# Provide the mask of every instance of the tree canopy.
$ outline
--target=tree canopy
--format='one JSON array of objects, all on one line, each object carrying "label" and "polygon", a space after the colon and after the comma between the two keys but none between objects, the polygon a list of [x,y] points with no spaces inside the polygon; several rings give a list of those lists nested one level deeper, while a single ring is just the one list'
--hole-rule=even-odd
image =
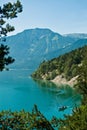
[{"label": "tree canopy", "polygon": [[40,65],[38,69],[32,74],[32,77],[38,79],[43,79],[43,77],[47,80],[51,80],[55,78],[56,76],[61,75],[68,80],[69,80],[74,77],[78,75],[79,75],[78,72],[79,65],[82,64],[83,59],[85,54],[85,50],[87,47],[87,46],[83,46],[85,47],[79,48],[77,49],[65,54],[51,60],[47,61],[43,61]]},{"label": "tree canopy", "polygon": [[42,115],[44,114],[40,114],[42,113],[38,110],[36,105],[34,105],[34,108],[30,114],[30,112],[26,112],[23,110],[19,112],[5,111],[0,112],[0,130],[54,130],[54,129],[51,125],[49,121]]}]

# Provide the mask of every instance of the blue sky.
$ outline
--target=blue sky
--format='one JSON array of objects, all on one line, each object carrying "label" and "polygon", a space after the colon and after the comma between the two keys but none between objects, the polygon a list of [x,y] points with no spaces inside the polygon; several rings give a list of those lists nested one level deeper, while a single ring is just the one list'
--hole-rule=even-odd
[{"label": "blue sky", "polygon": [[[16,30],[11,34],[15,34],[22,31],[26,29],[37,28],[48,28],[52,30],[61,34],[74,33],[87,33],[87,0],[19,0],[22,2],[23,6],[23,12],[19,15],[17,19],[11,21],[12,25],[14,25]],[[1,5],[8,2],[9,1],[14,2],[17,0],[0,0],[0,5]]]}]

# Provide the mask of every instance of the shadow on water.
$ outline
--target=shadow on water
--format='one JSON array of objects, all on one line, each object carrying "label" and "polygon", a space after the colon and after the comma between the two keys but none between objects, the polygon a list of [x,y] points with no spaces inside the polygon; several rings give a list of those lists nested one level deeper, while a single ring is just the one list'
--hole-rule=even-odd
[{"label": "shadow on water", "polygon": [[[64,118],[64,114],[71,114],[73,109],[76,107],[78,107],[81,103],[81,95],[74,89],[68,85],[59,85],[59,86],[51,82],[44,80],[40,80],[34,79],[34,81],[37,85],[38,83],[38,86],[41,90],[45,92],[49,91],[49,94],[50,92],[53,96],[54,94],[55,101],[54,99],[53,104],[54,108],[52,108],[52,112],[54,112],[59,118],[61,118],[59,117]],[[61,107],[62,109],[63,107],[65,108],[65,107],[67,108],[63,110],[65,111],[59,111]]]},{"label": "shadow on water", "polygon": [[77,95],[81,95],[79,94],[78,93],[78,92],[68,85],[56,85],[55,83],[45,80],[33,79],[36,84],[38,84],[38,87],[41,87],[39,88],[45,91],[46,91],[50,90],[48,91],[53,93],[57,95],[55,96],[61,96],[61,98],[67,98],[72,96],[70,95],[75,95],[73,96]]},{"label": "shadow on water", "polygon": [[42,88],[46,88],[50,89],[53,88],[53,89],[57,88],[57,85],[52,82],[50,82],[46,80],[33,79],[33,81],[35,81],[38,85],[38,86]]},{"label": "shadow on water", "polygon": [[[34,79],[34,80],[30,77],[29,76],[29,72],[24,70],[12,70],[8,72],[4,72],[0,74],[0,110],[5,110],[9,109],[14,110],[19,110],[24,109],[27,111],[31,111],[35,103],[37,105],[39,110],[49,119],[53,116],[62,117],[63,117],[64,114],[71,114],[73,108],[77,105],[77,106],[80,105],[81,101],[81,96],[74,90],[70,87],[65,85],[59,86],[58,86],[53,83],[48,81],[38,80]],[[59,111],[59,107],[61,107],[62,106],[69,106],[63,111]]]}]

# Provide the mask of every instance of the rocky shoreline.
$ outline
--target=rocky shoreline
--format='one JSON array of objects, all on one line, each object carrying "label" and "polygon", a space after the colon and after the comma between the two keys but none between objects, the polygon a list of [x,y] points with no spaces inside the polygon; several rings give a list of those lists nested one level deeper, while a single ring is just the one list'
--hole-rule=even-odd
[{"label": "rocky shoreline", "polygon": [[50,81],[58,85],[64,84],[62,85],[68,85],[72,87],[76,84],[78,76],[73,77],[72,79],[68,81],[64,78],[61,76],[63,75],[59,75],[57,76],[52,80]]}]

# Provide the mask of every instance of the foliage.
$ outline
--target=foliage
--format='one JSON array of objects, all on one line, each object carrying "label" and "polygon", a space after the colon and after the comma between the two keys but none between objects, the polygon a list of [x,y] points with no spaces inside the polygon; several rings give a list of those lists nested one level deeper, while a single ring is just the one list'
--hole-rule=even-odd
[{"label": "foliage", "polygon": [[80,107],[73,110],[73,114],[71,115],[66,116],[65,114],[65,119],[59,119],[55,117],[54,116],[50,122],[49,122],[39,110],[38,110],[36,105],[35,104],[34,108],[31,113],[29,112],[25,112],[24,110],[17,112],[8,111],[4,111],[0,112],[0,129],[3,130],[55,130],[53,129],[58,128],[58,130],[86,130],[87,126],[87,105],[81,105]]},{"label": "foliage", "polygon": [[[38,78],[34,76],[38,76],[40,79],[43,74],[45,74],[46,75],[47,73],[47,79],[51,79],[52,78],[51,76],[52,72],[53,72],[57,73],[54,75],[56,76],[56,74],[59,74],[63,73],[67,79],[68,79],[74,76],[78,75],[77,82],[77,84],[75,86],[83,96],[83,98],[82,105],[78,108],[74,109],[72,115],[71,115],[66,116],[65,114],[65,119],[60,119],[53,117],[52,121],[51,122],[52,126],[57,127],[59,127],[58,130],[86,130],[87,128],[87,46],[85,46],[83,47],[71,52],[59,57],[47,62],[43,62],[39,67],[37,71],[32,75],[34,78]],[[43,69],[45,68],[45,72],[43,73]],[[39,77],[38,75],[39,73]],[[43,67],[44,65],[44,68]],[[54,76],[53,77],[54,79]]]},{"label": "foliage", "polygon": [[84,46],[84,47],[77,49],[71,52],[70,52],[58,57],[59,58],[55,58],[49,61],[43,61],[43,62],[39,67],[32,75],[33,79],[34,78],[42,79],[44,75],[44,77],[45,79],[50,80],[54,78],[58,75],[62,74],[67,80],[69,80],[74,77],[77,76],[78,72],[78,66],[82,63],[84,55],[85,49],[86,47],[87,49],[87,46]]},{"label": "foliage", "polygon": [[78,68],[78,75],[79,75],[77,79],[77,84],[75,86],[78,90],[83,96],[83,98],[82,105],[78,108],[77,108],[74,110],[72,115],[66,116],[65,115],[65,120],[60,120],[59,123],[60,121],[60,126],[59,130],[86,130],[87,128],[87,47],[85,47],[84,50],[83,56],[83,60],[79,67]]},{"label": "foliage", "polygon": [[22,12],[22,6],[19,0],[16,1],[18,2],[11,4],[13,3],[9,2],[8,3],[3,5],[3,7],[0,7],[0,37],[4,36],[2,35],[6,36],[8,32],[10,32],[14,30],[14,27],[10,25],[8,24],[10,23],[6,23],[6,18],[7,20],[10,19],[16,18],[18,13]]},{"label": "foliage", "polygon": [[77,84],[75,86],[78,90],[83,96],[84,100],[83,98],[83,103],[87,98],[87,48],[85,48],[84,51],[84,57],[82,63],[79,67],[78,70],[78,74],[79,76],[77,80]]},{"label": "foliage", "polygon": [[50,123],[40,112],[41,111],[38,111],[37,107],[35,104],[33,111],[32,109],[32,113],[26,112],[23,110],[19,112],[5,111],[0,112],[0,130],[35,130],[33,129],[38,130],[54,130]]},{"label": "foliage", "polygon": [[9,47],[6,45],[1,44],[0,49],[0,71],[4,70],[2,69],[6,69],[9,70],[5,67],[9,64],[10,64],[14,62],[14,59],[12,57],[8,56],[9,52]]},{"label": "foliage", "polygon": [[81,105],[81,107],[79,108],[75,108],[77,109],[73,111],[73,115],[65,116],[66,120],[60,120],[59,123],[60,121],[60,126],[59,130],[86,130],[87,128],[87,105]]},{"label": "foliage", "polygon": [[16,1],[18,2],[11,4],[13,3],[9,2],[8,3],[3,5],[3,7],[0,6],[0,43],[1,41],[0,48],[0,71],[1,71],[6,68],[6,66],[14,62],[14,59],[12,57],[8,56],[9,52],[9,47],[7,45],[3,45],[3,44],[6,40],[6,37],[8,33],[13,31],[15,30],[14,26],[12,26],[8,23],[6,22],[10,19],[12,19],[17,17],[17,14],[22,12],[22,6],[19,0]]}]

